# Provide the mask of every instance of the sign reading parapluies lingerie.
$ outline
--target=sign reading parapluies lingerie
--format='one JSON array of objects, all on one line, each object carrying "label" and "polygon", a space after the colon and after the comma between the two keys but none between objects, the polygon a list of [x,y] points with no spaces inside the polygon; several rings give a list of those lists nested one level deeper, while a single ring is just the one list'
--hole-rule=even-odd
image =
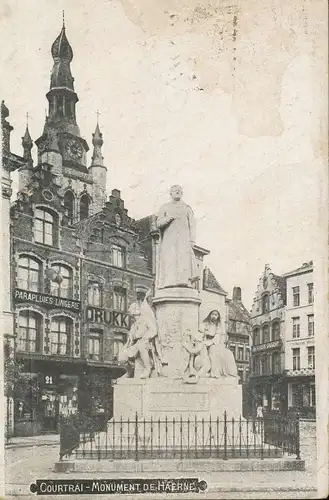
[{"label": "sign reading parapluies lingerie", "polygon": [[64,309],[73,311],[78,312],[81,308],[81,303],[75,300],[63,298],[42,293],[19,289],[15,288],[13,296],[15,303],[29,303],[43,306],[56,309]]}]

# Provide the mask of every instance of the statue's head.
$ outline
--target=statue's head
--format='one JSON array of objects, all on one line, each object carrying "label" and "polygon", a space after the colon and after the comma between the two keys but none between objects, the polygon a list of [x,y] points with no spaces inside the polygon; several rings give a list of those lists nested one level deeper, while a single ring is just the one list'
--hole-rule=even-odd
[{"label": "statue's head", "polygon": [[179,185],[173,185],[170,189],[170,194],[172,199],[176,201],[179,201],[181,198],[183,194],[183,191],[181,186]]},{"label": "statue's head", "polygon": [[207,322],[213,323],[217,325],[221,322],[221,319],[220,314],[218,310],[212,310],[205,319],[204,321]]}]

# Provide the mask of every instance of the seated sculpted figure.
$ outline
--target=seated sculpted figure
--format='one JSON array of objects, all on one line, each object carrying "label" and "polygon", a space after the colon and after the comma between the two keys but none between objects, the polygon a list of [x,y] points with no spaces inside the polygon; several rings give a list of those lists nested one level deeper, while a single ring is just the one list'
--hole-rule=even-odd
[{"label": "seated sculpted figure", "polygon": [[204,334],[200,331],[196,330],[196,331],[187,330],[185,333],[182,344],[185,349],[189,354],[188,364],[184,373],[183,378],[186,383],[197,383],[200,377],[205,377],[207,373],[210,369],[210,362],[208,354],[206,345],[204,341]]},{"label": "seated sculpted figure", "polygon": [[204,341],[207,347],[210,363],[210,377],[218,378],[221,376],[228,376],[237,377],[237,368],[233,354],[226,346],[227,338],[226,340],[226,335],[223,331],[221,325],[221,320],[219,311],[213,309],[204,320],[203,323],[203,329],[205,337]]},{"label": "seated sculpted figure", "polygon": [[130,329],[127,342],[119,355],[119,363],[125,363],[134,361],[134,378],[149,378],[153,369],[160,376],[162,366],[160,345],[157,338],[158,332],[156,319],[152,307],[148,304],[149,291],[146,295],[140,307],[136,304],[132,304],[130,308],[130,312],[133,318],[133,323]]}]

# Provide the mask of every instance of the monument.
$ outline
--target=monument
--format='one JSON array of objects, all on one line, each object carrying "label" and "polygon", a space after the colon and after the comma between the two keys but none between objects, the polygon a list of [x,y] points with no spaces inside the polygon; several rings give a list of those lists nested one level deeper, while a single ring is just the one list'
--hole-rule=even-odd
[{"label": "monument", "polygon": [[155,293],[153,299],[148,292],[140,308],[136,303],[132,305],[130,311],[134,319],[127,342],[120,355],[119,362],[125,363],[128,369],[126,375],[117,381],[114,387],[114,419],[132,418],[137,414],[141,418],[210,418],[222,417],[225,410],[230,417],[239,418],[242,414],[242,398],[241,387],[238,383],[237,369],[232,352],[226,346],[225,325],[217,310],[210,311],[206,318],[199,319],[200,293],[194,286],[198,278],[194,252],[193,248],[196,240],[194,215],[192,209],[182,199],[182,187],[175,185],[170,189],[171,201],[162,206],[157,214],[156,225],[160,235],[160,239]]}]

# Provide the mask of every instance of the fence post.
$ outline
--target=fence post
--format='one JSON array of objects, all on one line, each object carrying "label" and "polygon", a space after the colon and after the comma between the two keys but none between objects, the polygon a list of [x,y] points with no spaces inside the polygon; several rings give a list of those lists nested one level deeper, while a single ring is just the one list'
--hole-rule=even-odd
[{"label": "fence post", "polygon": [[299,413],[297,413],[296,418],[296,431],[295,435],[296,445],[296,459],[299,460],[300,460],[300,426],[299,417]]},{"label": "fence post", "polygon": [[224,460],[227,460],[228,456],[227,458],[227,414],[225,410],[224,413]]},{"label": "fence post", "polygon": [[264,459],[264,419],[259,419],[260,423],[261,435],[261,459]]},{"label": "fence post", "polygon": [[135,461],[137,461],[139,460],[138,445],[138,414],[136,411],[135,418]]}]

